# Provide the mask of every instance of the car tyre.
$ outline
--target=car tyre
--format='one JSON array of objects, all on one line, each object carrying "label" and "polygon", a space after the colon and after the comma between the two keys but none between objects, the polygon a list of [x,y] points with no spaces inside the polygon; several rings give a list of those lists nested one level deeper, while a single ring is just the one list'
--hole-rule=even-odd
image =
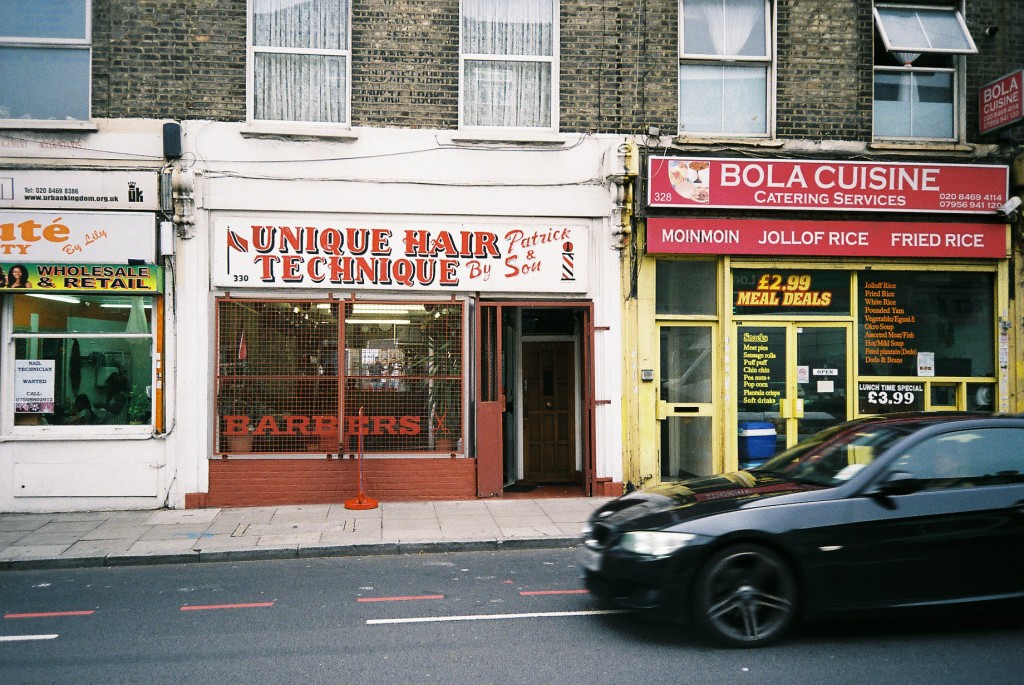
[{"label": "car tyre", "polygon": [[779,639],[787,633],[796,618],[798,593],[794,575],[788,564],[780,555],[768,548],[759,545],[745,544],[726,548],[713,555],[703,566],[695,579],[693,600],[694,622],[703,633],[715,642],[732,647],[761,647]]}]

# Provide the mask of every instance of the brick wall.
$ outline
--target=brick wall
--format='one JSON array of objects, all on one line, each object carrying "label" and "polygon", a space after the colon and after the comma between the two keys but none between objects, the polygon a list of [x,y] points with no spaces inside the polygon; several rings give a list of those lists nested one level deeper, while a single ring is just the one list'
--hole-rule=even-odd
[{"label": "brick wall", "polygon": [[192,0],[185,2],[170,0],[93,0],[93,116],[97,118],[143,118],[245,120],[245,88],[246,0]]},{"label": "brick wall", "polygon": [[[93,112],[95,117],[138,117],[243,121],[245,117],[246,0],[93,0]],[[669,134],[677,130],[678,0],[568,0],[560,3],[560,128],[567,132],[643,133],[652,125]],[[357,126],[456,129],[458,121],[459,0],[352,0],[352,123]],[[777,0],[777,135],[783,139],[869,141],[871,136],[873,28],[870,0]],[[1018,0],[970,0],[965,17],[982,54],[967,59],[967,120],[970,140],[977,138],[977,87],[1024,64],[1024,17],[1024,4]],[[984,32],[991,26],[999,29],[993,37]]]},{"label": "brick wall", "polygon": [[867,141],[871,139],[872,58],[872,19],[870,3],[837,2],[833,0],[790,0],[778,2],[776,124],[778,137],[784,139],[844,140]]},{"label": "brick wall", "polygon": [[360,126],[454,129],[458,123],[459,29],[459,0],[354,0],[352,17],[352,122]]},{"label": "brick wall", "polygon": [[[333,459],[243,460],[209,460],[209,493],[186,496],[186,507],[266,506],[277,505],[338,503],[358,495],[358,461],[349,459]],[[472,499],[476,497],[476,460],[463,458],[414,458],[410,459],[368,459],[363,462],[364,494],[380,501],[411,501]]]}]

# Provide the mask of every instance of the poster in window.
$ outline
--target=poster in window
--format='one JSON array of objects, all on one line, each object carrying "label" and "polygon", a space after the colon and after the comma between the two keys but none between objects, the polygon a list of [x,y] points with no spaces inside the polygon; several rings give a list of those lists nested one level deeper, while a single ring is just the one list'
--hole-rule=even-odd
[{"label": "poster in window", "polygon": [[55,360],[15,360],[15,411],[19,413],[42,414],[49,414],[54,412],[55,399],[54,395],[55,381]]}]

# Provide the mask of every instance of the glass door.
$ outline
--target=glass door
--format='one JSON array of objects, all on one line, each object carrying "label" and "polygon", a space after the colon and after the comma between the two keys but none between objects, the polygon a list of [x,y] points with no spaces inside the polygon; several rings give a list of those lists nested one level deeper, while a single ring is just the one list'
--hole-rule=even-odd
[{"label": "glass door", "polygon": [[797,403],[791,419],[796,424],[789,426],[787,443],[791,445],[830,426],[846,421],[850,417],[848,359],[850,328],[848,324],[831,325],[813,324],[799,324],[795,326],[796,349]]},{"label": "glass door", "polygon": [[659,443],[661,480],[668,481],[715,473],[716,467],[714,440],[715,398],[721,385],[715,381],[714,352],[717,348],[715,326],[707,324],[663,324],[658,326],[660,360],[658,377],[660,384],[657,417],[659,421],[660,439]]},{"label": "glass door", "polygon": [[779,451],[827,427],[847,420],[851,414],[849,391],[849,355],[852,327],[849,323],[746,322],[736,324],[737,372],[737,455],[740,469],[757,466]]}]

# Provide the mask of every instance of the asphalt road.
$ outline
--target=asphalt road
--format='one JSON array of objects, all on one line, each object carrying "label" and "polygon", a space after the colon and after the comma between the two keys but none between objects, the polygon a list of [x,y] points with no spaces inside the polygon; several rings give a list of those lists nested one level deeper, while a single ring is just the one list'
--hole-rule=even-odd
[{"label": "asphalt road", "polygon": [[0,576],[0,683],[469,683],[815,683],[983,683],[987,685],[1024,682],[1024,618],[1012,614],[918,620],[862,621],[808,625],[783,644],[763,650],[726,650],[709,647],[684,627],[652,624],[630,614],[614,612],[580,591],[573,550],[554,550],[358,557],[161,566],[3,572]]}]

